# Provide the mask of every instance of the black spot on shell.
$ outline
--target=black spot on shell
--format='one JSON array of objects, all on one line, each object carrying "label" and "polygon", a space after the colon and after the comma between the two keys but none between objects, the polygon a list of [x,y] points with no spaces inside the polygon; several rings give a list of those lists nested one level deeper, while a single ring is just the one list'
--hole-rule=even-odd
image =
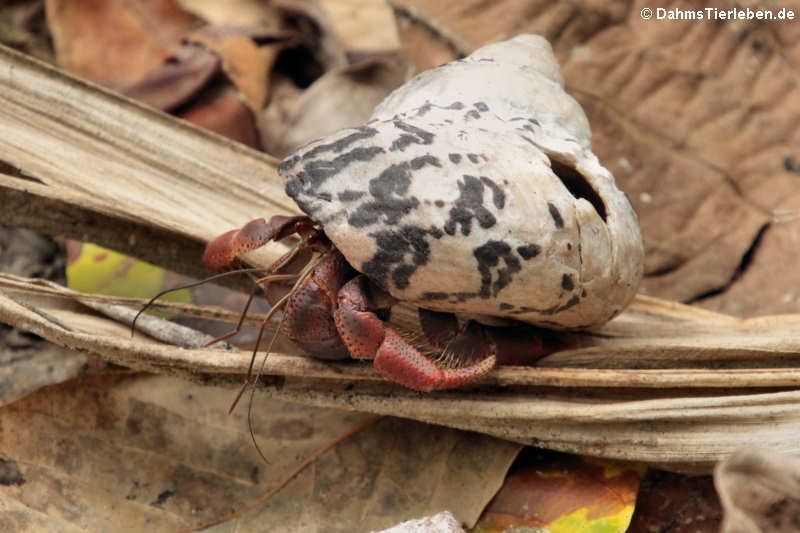
[{"label": "black spot on shell", "polygon": [[467,154],[468,159],[473,163],[478,163],[479,161],[478,155],[473,153],[468,153],[470,154]]},{"label": "black spot on shell", "polygon": [[445,203],[445,202],[441,200],[437,200],[433,203],[439,208],[444,207]]},{"label": "black spot on shell", "polygon": [[475,110],[471,110],[464,114],[464,120],[470,120],[479,119],[480,117],[480,113]]},{"label": "black spot on shell", "polygon": [[455,164],[459,163],[461,160],[461,155],[456,153],[450,153],[448,157],[451,162]]},{"label": "black spot on shell", "polygon": [[541,251],[541,247],[536,244],[526,244],[528,245],[521,246],[516,249],[519,255],[524,259],[529,260],[537,256]]},{"label": "black spot on shell", "polygon": [[458,226],[460,225],[462,235],[466,236],[470,234],[473,217],[482,228],[486,229],[495,225],[496,218],[483,204],[484,185],[477,177],[463,174],[463,180],[458,181],[459,195],[449,213],[449,217],[444,226],[444,231],[450,235],[455,235]]},{"label": "black spot on shell", "polygon": [[[502,241],[491,240],[473,250],[473,254],[478,262],[478,270],[481,276],[481,286],[478,293],[481,298],[488,298],[496,295],[511,282],[513,275],[521,270],[521,264],[508,244]],[[505,266],[499,266],[502,260]]]},{"label": "black spot on shell", "polygon": [[313,194],[319,186],[323,184],[326,180],[340,172],[349,165],[355,162],[368,162],[378,155],[385,152],[381,147],[374,146],[372,147],[357,147],[330,160],[321,160],[309,161],[299,172],[286,174],[286,191],[291,197],[296,199],[296,194],[304,192]]},{"label": "black spot on shell", "polygon": [[329,202],[332,201],[332,197],[331,193],[327,192],[321,192],[317,194],[317,198],[321,200]]},{"label": "black spot on shell", "polygon": [[428,165],[440,166],[439,160],[432,156],[423,156],[413,159],[409,162],[404,162],[391,165],[385,169],[376,177],[370,180],[368,190],[372,197],[372,201],[365,201],[348,215],[348,223],[354,227],[361,228],[380,222],[389,225],[397,224],[403,217],[419,206],[419,200],[413,196],[408,196],[413,171],[418,170]]},{"label": "black spot on shell", "polygon": [[379,133],[377,129],[366,127],[358,128],[354,133],[353,133],[330,143],[319,145],[301,156],[304,160],[313,158],[323,153],[327,152],[340,153],[352,144],[373,137]]},{"label": "black spot on shell", "polygon": [[459,101],[455,101],[457,102],[454,102],[448,106],[447,105],[447,109],[458,110],[464,109],[465,105],[461,102]]},{"label": "black spot on shell", "polygon": [[404,289],[408,287],[410,278],[417,268],[416,266],[403,264],[396,267],[392,273],[392,278],[395,286],[400,289]]},{"label": "black spot on shell", "polygon": [[431,103],[427,102],[421,106],[417,109],[416,115],[421,117],[428,113],[432,108],[433,107]]},{"label": "black spot on shell", "polygon": [[562,217],[559,211],[555,205],[549,202],[548,203],[548,209],[554,221],[556,228],[560,229],[564,227],[564,222]]},{"label": "black spot on shell", "polygon": [[499,304],[499,309],[503,311],[507,311],[512,309],[515,307],[512,305],[504,302]]},{"label": "black spot on shell", "polygon": [[441,229],[434,227],[436,226],[431,226],[431,227],[428,231],[429,235],[436,239],[440,239],[444,234]]},{"label": "black spot on shell", "polygon": [[359,191],[348,189],[341,192],[337,195],[338,199],[343,202],[350,202],[355,201],[363,197],[366,193],[363,191]]},{"label": "black spot on shell", "polygon": [[278,172],[282,175],[286,173],[292,169],[300,160],[300,156],[295,154],[291,156],[284,159],[278,166]]},{"label": "black spot on shell", "polygon": [[435,137],[433,133],[398,120],[392,121],[396,128],[406,132],[393,141],[389,151],[402,151],[411,144],[417,144],[428,145],[432,143]]},{"label": "black spot on shell", "polygon": [[570,291],[574,289],[574,282],[572,276],[568,274],[563,274],[562,277],[561,288],[567,291]]},{"label": "black spot on shell", "polygon": [[420,296],[420,300],[427,301],[445,300],[449,298],[449,293],[445,292],[425,292]]},{"label": "black spot on shell", "polygon": [[410,166],[412,170],[418,170],[422,168],[427,165],[429,165],[437,167],[441,167],[441,164],[437,158],[431,155],[422,156],[411,159]]},{"label": "black spot on shell", "polygon": [[478,102],[474,104],[474,106],[477,110],[481,112],[485,112],[489,110],[489,109],[486,103],[482,102]]},{"label": "black spot on shell", "polygon": [[371,259],[363,263],[360,270],[380,286],[388,287],[389,277],[396,288],[403,289],[408,287],[411,277],[418,267],[425,265],[429,261],[430,248],[426,238],[427,230],[414,226],[408,225],[398,229],[386,230],[370,233],[378,249]]},{"label": "black spot on shell", "polygon": [[492,192],[492,199],[494,204],[497,209],[501,209],[504,207],[505,199],[505,193],[494,181],[489,178],[485,176],[481,176],[480,179],[483,184],[489,187]]}]

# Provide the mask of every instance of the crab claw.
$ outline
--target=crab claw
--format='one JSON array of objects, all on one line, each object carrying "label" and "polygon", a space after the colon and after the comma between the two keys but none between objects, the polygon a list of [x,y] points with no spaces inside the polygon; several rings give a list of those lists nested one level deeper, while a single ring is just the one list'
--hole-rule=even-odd
[{"label": "crab claw", "polygon": [[262,218],[256,219],[248,223],[240,229],[229,231],[217,237],[207,245],[203,258],[204,264],[212,270],[219,272],[226,270],[233,262],[238,255],[251,251],[264,245],[272,240],[279,240],[295,232],[296,223],[308,218],[304,216],[287,216],[277,215],[270,218],[268,222]]},{"label": "crab claw", "polygon": [[384,308],[379,301],[380,297],[370,293],[369,283],[365,276],[357,276],[342,287],[338,294],[335,321],[337,329],[352,357],[373,359],[373,365],[379,372],[390,380],[412,389],[425,392],[434,390],[454,388],[476,380],[491,370],[495,365],[495,355],[485,353],[468,365],[451,368],[441,367],[432,360],[426,357],[410,344],[392,328],[385,325],[374,311]]}]

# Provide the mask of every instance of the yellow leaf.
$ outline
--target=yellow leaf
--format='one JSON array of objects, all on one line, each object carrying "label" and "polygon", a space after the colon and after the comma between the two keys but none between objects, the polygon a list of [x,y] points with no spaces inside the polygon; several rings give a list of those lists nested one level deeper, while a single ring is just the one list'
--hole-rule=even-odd
[{"label": "yellow leaf", "polygon": [[[151,264],[90,243],[77,244],[80,248],[76,258],[67,266],[67,284],[71,289],[82,292],[127,297],[149,298],[164,288],[163,286],[166,274],[165,270]],[[178,302],[191,302],[191,294],[187,289],[166,294],[163,299]],[[73,242],[71,246],[77,246]]]}]

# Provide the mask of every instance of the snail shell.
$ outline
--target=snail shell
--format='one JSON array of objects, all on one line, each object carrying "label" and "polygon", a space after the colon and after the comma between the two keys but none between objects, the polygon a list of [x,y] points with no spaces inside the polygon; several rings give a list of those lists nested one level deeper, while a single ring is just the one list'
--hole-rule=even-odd
[{"label": "snail shell", "polygon": [[579,104],[564,91],[561,73],[547,41],[536,35],[520,35],[510,40],[482,47],[466,58],[423,73],[388,95],[364,126],[346,130],[308,144],[284,160],[278,170],[286,179],[286,190],[304,212],[318,223],[351,264],[396,298],[429,309],[489,317],[507,317],[550,328],[567,329],[590,327],[610,320],[631,302],[642,276],[643,246],[637,218],[630,203],[592,151],[589,123]]}]

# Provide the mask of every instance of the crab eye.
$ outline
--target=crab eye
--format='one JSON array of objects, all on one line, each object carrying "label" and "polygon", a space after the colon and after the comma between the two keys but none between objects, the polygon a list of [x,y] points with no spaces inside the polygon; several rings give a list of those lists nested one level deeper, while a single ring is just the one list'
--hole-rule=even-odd
[{"label": "crab eye", "polygon": [[603,221],[607,222],[606,208],[604,202],[598,194],[583,175],[567,163],[560,162],[549,156],[551,169],[562,182],[575,199],[582,198],[588,201],[594,208]]}]

